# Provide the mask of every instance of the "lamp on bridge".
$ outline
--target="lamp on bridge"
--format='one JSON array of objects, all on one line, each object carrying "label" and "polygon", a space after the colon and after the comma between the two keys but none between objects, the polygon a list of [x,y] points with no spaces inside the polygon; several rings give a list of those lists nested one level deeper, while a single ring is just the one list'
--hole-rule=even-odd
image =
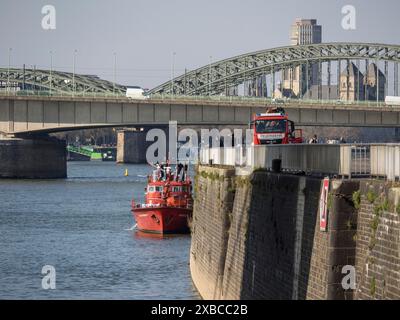
[{"label": "lamp on bridge", "polygon": [[75,96],[75,90],[76,92],[75,83],[75,75],[76,59],[77,51],[75,48],[73,55],[73,75],[72,80],[73,92],[73,96]]},{"label": "lamp on bridge", "polygon": [[175,94],[174,93],[174,85],[175,69],[174,71],[175,67],[175,60],[176,52],[173,52],[172,55],[171,72],[171,95]]},{"label": "lamp on bridge", "polygon": [[53,51],[50,51],[50,85],[49,83],[50,87],[50,96],[52,93],[52,77],[53,61]]},{"label": "lamp on bridge", "polygon": [[211,86],[212,76],[211,78],[212,72],[211,66],[212,64],[212,57],[210,54],[209,59],[210,59],[209,62],[210,60],[209,65],[209,69],[208,80],[209,84],[208,89],[208,95],[211,95]]},{"label": "lamp on bridge", "polygon": [[116,52],[113,53],[114,57],[114,74],[113,89],[113,94],[115,95],[116,79],[116,72],[117,60],[117,56]]},{"label": "lamp on bridge", "polygon": [[7,81],[7,91],[10,91],[10,74],[11,58],[12,48],[9,48],[8,64]]}]

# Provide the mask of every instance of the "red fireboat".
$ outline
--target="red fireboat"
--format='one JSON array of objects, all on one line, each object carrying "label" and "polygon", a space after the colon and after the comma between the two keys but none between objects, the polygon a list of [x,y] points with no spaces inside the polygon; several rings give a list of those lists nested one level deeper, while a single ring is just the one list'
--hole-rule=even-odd
[{"label": "red fireboat", "polygon": [[163,234],[180,233],[189,233],[189,219],[191,218],[193,206],[192,189],[192,183],[188,174],[188,169],[187,165],[178,164],[174,173],[168,162],[165,164],[156,164],[152,175],[148,177],[148,184],[145,190],[145,203],[136,204],[132,199],[132,212],[137,224],[137,229],[143,232]]}]

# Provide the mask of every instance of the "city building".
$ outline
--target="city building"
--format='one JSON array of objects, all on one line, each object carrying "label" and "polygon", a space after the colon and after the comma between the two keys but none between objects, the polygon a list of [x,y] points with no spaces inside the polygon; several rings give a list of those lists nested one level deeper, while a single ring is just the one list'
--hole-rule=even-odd
[{"label": "city building", "polygon": [[244,83],[244,94],[245,96],[266,97],[267,95],[267,88],[266,77],[264,76],[260,76],[253,80],[249,80]]},{"label": "city building", "polygon": [[[386,78],[382,71],[378,69],[377,65],[374,63],[369,64],[366,73],[364,74],[352,63],[341,72],[340,79],[340,92],[339,99],[345,101],[361,101],[365,100],[374,101],[378,100],[382,102],[385,98],[385,94]],[[377,98],[377,88],[379,88],[378,92],[379,96]]]},{"label": "city building", "polygon": [[364,76],[354,63],[350,62],[347,66],[344,71],[341,72],[340,77],[340,84],[339,88],[340,92],[340,100],[349,101],[356,101],[365,99],[364,82]]},{"label": "city building", "polygon": [[322,86],[317,85],[313,85],[304,93],[303,98],[305,99],[316,100],[320,99],[325,100],[337,100],[339,99],[338,92],[338,86],[336,85],[320,85]]},{"label": "city building", "polygon": [[322,26],[317,24],[317,19],[303,19],[297,18],[291,27],[291,33],[290,35],[291,45],[304,45],[318,43],[322,43]]},{"label": "city building", "polygon": [[[385,98],[385,94],[386,78],[382,71],[378,69],[376,63],[371,63],[367,69],[367,73],[364,78],[364,84],[366,89],[365,96],[365,100],[376,100],[383,101]],[[377,87],[379,87],[379,95],[377,98]],[[379,72],[379,76],[377,75]]]},{"label": "city building", "polygon": [[[299,97],[303,96],[305,92],[313,86],[319,83],[318,75],[319,73],[319,65],[315,63],[309,65],[309,71],[306,70],[306,66],[298,66],[294,68],[288,68],[282,71],[282,95],[290,97]],[[317,24],[317,19],[303,19],[297,18],[291,27],[290,39],[291,45],[299,45],[316,44],[322,42],[322,26]],[[307,73],[308,75],[308,81],[307,78]]]}]

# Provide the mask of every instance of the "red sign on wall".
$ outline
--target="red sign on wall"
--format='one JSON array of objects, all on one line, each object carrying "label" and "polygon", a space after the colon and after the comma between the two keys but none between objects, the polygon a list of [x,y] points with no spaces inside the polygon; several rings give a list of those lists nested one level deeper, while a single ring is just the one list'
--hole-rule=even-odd
[{"label": "red sign on wall", "polygon": [[322,231],[326,231],[327,227],[327,218],[328,210],[327,205],[329,189],[329,179],[328,177],[323,180],[323,183],[321,189],[319,206],[320,226],[320,230]]}]

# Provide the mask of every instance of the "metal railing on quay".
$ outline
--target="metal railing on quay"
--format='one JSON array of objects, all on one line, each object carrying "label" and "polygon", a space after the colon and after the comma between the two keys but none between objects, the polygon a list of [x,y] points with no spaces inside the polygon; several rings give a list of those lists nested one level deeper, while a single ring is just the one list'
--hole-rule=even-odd
[{"label": "metal railing on quay", "polygon": [[199,162],[202,164],[215,164],[248,167],[255,169],[261,168],[269,170],[273,169],[273,160],[280,159],[281,170],[285,172],[301,172],[306,174],[321,175],[328,175],[340,177],[355,178],[375,177],[382,178],[392,181],[398,181],[400,178],[400,144],[294,144],[290,145],[277,145],[242,147],[214,148],[204,148],[199,151]]},{"label": "metal railing on quay", "polygon": [[372,144],[370,147],[370,155],[371,175],[373,176],[386,178],[392,181],[396,181],[400,179],[400,144]]}]

